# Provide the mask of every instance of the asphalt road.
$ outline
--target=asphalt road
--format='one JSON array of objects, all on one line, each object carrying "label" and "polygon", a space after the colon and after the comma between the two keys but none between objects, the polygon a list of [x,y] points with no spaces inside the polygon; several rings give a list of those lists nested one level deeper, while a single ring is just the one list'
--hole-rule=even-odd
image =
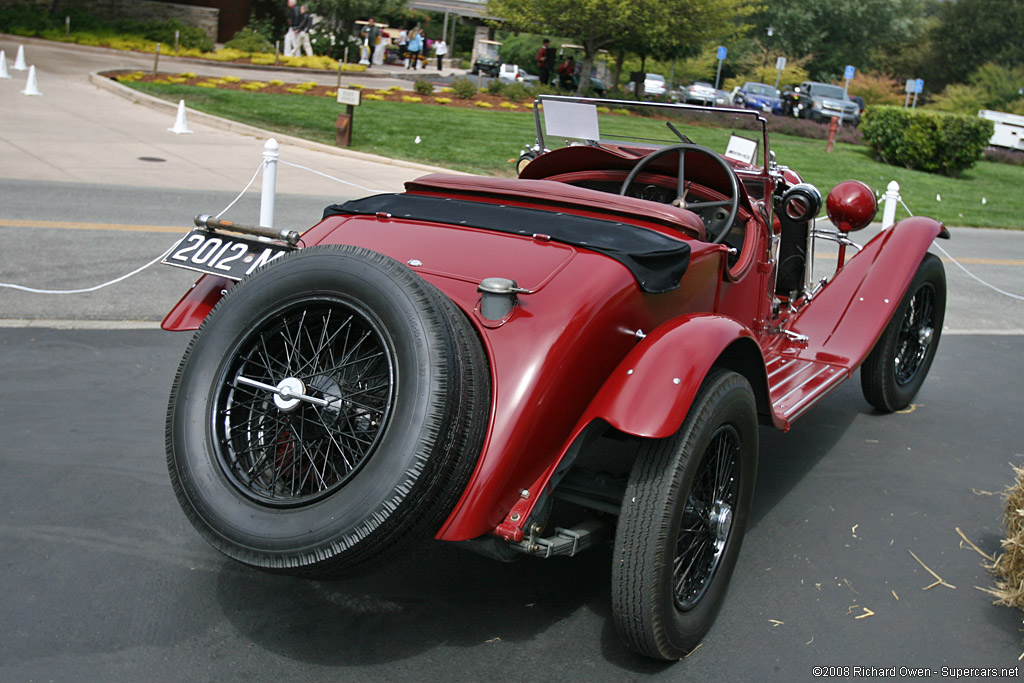
[{"label": "asphalt road", "polygon": [[[1019,612],[992,606],[990,597],[975,588],[992,584],[979,555],[961,542],[956,527],[988,553],[999,549],[1000,490],[1011,480],[1010,463],[1024,464],[1016,417],[1024,413],[1017,381],[1024,336],[952,336],[943,338],[932,372],[911,412],[880,417],[868,408],[855,380],[846,384],[784,434],[762,428],[761,461],[750,528],[725,605],[711,633],[686,661],[668,665],[636,658],[620,647],[611,621],[609,601],[610,551],[599,547],[574,558],[499,563],[432,541],[381,572],[354,581],[314,582],[250,571],[217,554],[189,526],[168,485],[163,452],[163,419],[171,377],[190,335],[146,330],[0,329],[0,558],[0,681],[305,681],[812,680],[812,666],[931,667],[1015,667],[1021,650]],[[910,552],[948,583],[925,590],[935,580]]]}]

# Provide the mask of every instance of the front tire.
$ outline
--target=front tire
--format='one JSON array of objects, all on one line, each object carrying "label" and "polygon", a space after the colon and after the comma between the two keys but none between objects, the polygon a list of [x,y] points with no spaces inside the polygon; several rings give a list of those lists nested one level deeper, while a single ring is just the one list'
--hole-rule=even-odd
[{"label": "front tire", "polygon": [[349,246],[303,248],[282,258],[232,289],[202,324],[182,361],[171,392],[167,422],[167,459],[172,486],[187,517],[212,546],[236,560],[257,568],[313,576],[359,573],[393,555],[412,542],[432,535],[451,511],[477,462],[486,429],[490,392],[488,365],[479,339],[468,320],[446,296],[402,264],[376,252]]},{"label": "front tire", "polygon": [[737,559],[748,518],[756,471],[758,440],[755,400],[748,381],[735,373],[715,368],[706,378],[680,430],[670,438],[649,441],[641,449],[632,470],[619,517],[612,574],[612,608],[617,629],[629,648],[652,658],[670,660],[682,658],[696,646],[709,629],[721,605]]},{"label": "front tire", "polygon": [[861,384],[865,399],[879,411],[892,412],[906,408],[917,394],[927,375],[937,349],[943,324],[946,300],[946,282],[943,264],[935,254],[926,253],[900,304],[879,340],[861,367]]}]

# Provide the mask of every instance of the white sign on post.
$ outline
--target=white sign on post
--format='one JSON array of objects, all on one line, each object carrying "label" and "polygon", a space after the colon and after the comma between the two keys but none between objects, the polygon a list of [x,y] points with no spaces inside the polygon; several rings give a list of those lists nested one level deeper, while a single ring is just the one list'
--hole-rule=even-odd
[{"label": "white sign on post", "polygon": [[783,56],[777,57],[776,68],[779,72],[780,71],[784,70],[786,66],[786,58]]},{"label": "white sign on post", "polygon": [[339,88],[337,92],[337,103],[346,105],[355,106],[360,105],[360,90]]}]

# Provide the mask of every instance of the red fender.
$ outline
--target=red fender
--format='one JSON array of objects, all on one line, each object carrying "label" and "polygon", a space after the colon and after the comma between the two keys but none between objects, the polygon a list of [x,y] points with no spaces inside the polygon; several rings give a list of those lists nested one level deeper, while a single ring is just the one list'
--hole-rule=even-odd
[{"label": "red fender", "polygon": [[854,370],[865,360],[894,314],[928,248],[936,237],[948,235],[941,223],[927,217],[914,217],[903,220],[875,237],[837,273],[833,279],[796,318],[791,329],[810,338],[810,344],[802,356],[822,358]]},{"label": "red fender", "polygon": [[177,331],[196,330],[205,319],[212,309],[235,284],[232,280],[220,277],[204,274],[180,300],[165,317],[161,325],[162,329],[169,331]]},{"label": "red fender", "polygon": [[[512,541],[523,540],[526,521],[542,495],[550,494],[550,481],[569,451],[588,427],[598,420],[603,420],[622,432],[645,438],[665,438],[677,432],[687,414],[701,384],[715,362],[739,342],[745,347],[738,351],[748,356],[747,369],[758,367],[762,378],[750,378],[755,386],[766,387],[764,358],[752,332],[733,318],[711,314],[691,314],[674,319],[655,329],[630,351],[604,383],[580,419],[559,455],[529,488],[529,495],[516,502],[502,523],[493,532],[500,537]],[[738,359],[733,355],[730,360],[734,365]]]},{"label": "red fender", "polygon": [[[681,425],[702,382],[714,363],[730,345],[741,339],[750,339],[752,347],[760,349],[752,332],[734,319],[722,315],[692,314],[675,319],[655,329],[628,354],[606,381],[589,406],[579,424],[588,424],[595,419],[603,419],[617,429],[628,434],[649,438],[665,438],[675,433]],[[764,361],[758,350],[760,367],[764,371]]]}]

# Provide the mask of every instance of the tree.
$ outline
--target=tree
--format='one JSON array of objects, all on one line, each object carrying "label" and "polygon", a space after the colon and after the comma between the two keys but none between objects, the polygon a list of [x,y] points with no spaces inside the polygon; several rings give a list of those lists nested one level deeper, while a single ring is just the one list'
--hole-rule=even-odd
[{"label": "tree", "polygon": [[924,6],[922,0],[768,0],[767,8],[760,18],[763,28],[770,25],[775,28],[772,44],[791,57],[813,56],[809,69],[812,77],[821,80],[830,80],[841,77],[846,65],[853,65],[860,70],[868,70],[876,66],[872,61],[872,55],[923,34]]},{"label": "tree", "polygon": [[641,55],[655,54],[664,57],[698,52],[704,44],[724,31],[734,32],[740,29],[735,22],[751,13],[750,0],[489,0],[487,8],[489,14],[500,18],[500,23],[509,29],[548,33],[566,37],[583,46],[584,53],[577,94],[589,83],[594,60],[599,50],[626,46],[629,50]]},{"label": "tree", "polygon": [[963,82],[981,66],[989,62],[1010,69],[1024,63],[1024,4],[1018,0],[1008,2],[1004,0],[948,0],[943,3],[939,15],[940,21],[932,41],[938,49],[936,55],[946,67],[946,82]]}]

